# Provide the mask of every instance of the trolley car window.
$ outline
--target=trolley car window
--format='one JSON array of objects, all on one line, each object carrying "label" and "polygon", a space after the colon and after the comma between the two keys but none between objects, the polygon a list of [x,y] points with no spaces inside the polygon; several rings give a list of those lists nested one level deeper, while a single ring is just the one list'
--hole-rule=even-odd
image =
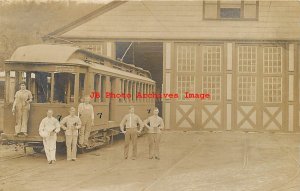
[{"label": "trolley car window", "polygon": [[27,72],[25,73],[20,73],[22,77],[20,78],[24,78],[26,79],[26,83],[27,89],[31,91],[33,96],[33,102],[38,103],[43,103],[50,102],[51,94],[51,73],[43,72]]},{"label": "trolley car window", "polygon": [[[122,79],[120,80],[121,84],[121,94],[125,93],[124,92],[124,86],[125,88],[124,84],[124,80]],[[119,100],[120,103],[124,102],[124,98],[122,97],[120,97]]]},{"label": "trolley car window", "polygon": [[0,99],[4,99],[5,91],[5,82],[4,81],[0,81]]},{"label": "trolley car window", "polygon": [[36,102],[39,103],[43,103],[48,102],[50,101],[51,93],[51,74],[43,72],[36,72],[35,75],[35,85],[36,91],[35,89],[36,98]]},{"label": "trolley car window", "polygon": [[54,78],[55,83],[54,86],[54,102],[65,103],[70,103],[74,102],[74,90],[75,76],[74,74],[66,73],[55,73]]},{"label": "trolley car window", "polygon": [[81,73],[79,75],[79,98],[84,98],[85,94],[84,90],[84,86],[85,82],[84,84],[85,77],[85,74]]},{"label": "trolley car window", "polygon": [[96,74],[94,77],[94,88],[95,92],[99,93],[100,94],[99,96],[101,97],[95,97],[94,100],[96,102],[104,102],[105,100],[106,87],[105,84],[106,78],[100,74]]}]

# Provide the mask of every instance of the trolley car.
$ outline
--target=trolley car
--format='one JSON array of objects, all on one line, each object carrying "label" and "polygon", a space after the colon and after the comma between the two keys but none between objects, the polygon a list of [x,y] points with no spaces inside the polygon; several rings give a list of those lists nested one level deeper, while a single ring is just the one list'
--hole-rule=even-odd
[{"label": "trolley car", "polygon": [[[59,120],[68,115],[69,108],[73,105],[76,109],[82,98],[87,95],[94,94],[99,96],[93,96],[92,103],[94,107],[95,119],[89,139],[89,145],[88,149],[92,149],[109,142],[110,137],[119,133],[119,124],[122,118],[128,112],[130,104],[134,106],[136,111],[143,120],[150,115],[155,105],[154,99],[146,99],[136,98],[137,93],[154,93],[155,89],[155,81],[152,80],[150,72],[142,69],[133,65],[124,63],[80,48],[66,45],[57,45],[39,44],[34,45],[19,47],[13,54],[10,60],[5,61],[5,85],[6,91],[4,107],[4,127],[1,139],[15,143],[24,143],[26,147],[32,147],[36,151],[40,151],[42,147],[42,139],[39,135],[39,125],[41,121],[46,115],[46,111],[50,108],[54,111],[54,115]],[[16,122],[15,117],[12,113],[12,105],[14,97],[14,93],[19,89],[18,85],[21,81],[25,81],[28,90],[32,92],[33,98],[29,115],[28,126],[28,136],[14,136]],[[64,146],[65,137],[62,131],[58,135],[57,141],[58,145]],[[106,97],[107,93],[120,94],[130,94],[131,96]]]}]

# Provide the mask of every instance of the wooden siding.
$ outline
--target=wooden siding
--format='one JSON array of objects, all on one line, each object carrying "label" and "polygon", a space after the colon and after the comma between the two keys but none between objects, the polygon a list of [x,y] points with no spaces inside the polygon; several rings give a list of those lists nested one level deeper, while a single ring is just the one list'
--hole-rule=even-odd
[{"label": "wooden siding", "polygon": [[222,40],[226,39],[249,40],[299,40],[300,36],[300,1],[259,1],[259,14],[258,21],[247,21],[237,20],[233,21],[225,20],[207,20],[203,19],[203,1],[158,1],[154,2],[148,1],[132,1],[120,5],[113,9],[88,21],[61,35],[61,37],[74,39],[79,38],[85,39],[89,38],[108,39],[106,38],[117,39],[173,39],[205,39]]}]

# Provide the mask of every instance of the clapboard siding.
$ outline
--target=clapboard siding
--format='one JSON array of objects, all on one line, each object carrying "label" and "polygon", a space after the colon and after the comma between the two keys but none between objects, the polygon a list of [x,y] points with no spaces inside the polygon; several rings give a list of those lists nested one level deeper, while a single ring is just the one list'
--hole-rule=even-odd
[{"label": "clapboard siding", "polygon": [[239,20],[235,21],[221,20],[207,20],[203,19],[203,1],[171,1],[165,2],[159,1],[151,2],[147,1],[139,2],[135,1],[125,3],[63,34],[62,37],[69,38],[140,38],[163,39],[235,39],[278,40],[298,40],[300,37],[300,2],[296,1],[261,1],[259,4],[259,17],[258,21],[247,21]]}]

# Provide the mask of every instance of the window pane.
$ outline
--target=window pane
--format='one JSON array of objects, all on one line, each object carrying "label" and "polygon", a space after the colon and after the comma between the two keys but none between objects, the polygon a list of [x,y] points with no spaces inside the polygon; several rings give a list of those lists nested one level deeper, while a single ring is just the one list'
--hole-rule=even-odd
[{"label": "window pane", "polygon": [[36,91],[36,102],[39,103],[43,103],[48,102],[50,101],[51,89],[51,74],[42,72],[37,72],[35,73]]},{"label": "window pane", "polygon": [[5,81],[0,81],[0,100],[4,99],[5,91]]},{"label": "window pane", "polygon": [[74,101],[74,90],[75,76],[74,74],[66,73],[56,73],[54,78],[55,82],[54,89],[54,102],[65,103],[75,102]]},{"label": "window pane", "polygon": [[42,72],[25,72],[27,73],[22,73],[22,77],[26,79],[26,86],[29,91],[31,91],[31,92],[33,96],[33,102],[39,103],[43,103],[50,102],[51,92],[51,75],[50,73]]},{"label": "window pane", "polygon": [[281,103],[282,101],[282,77],[264,77],[263,83],[264,95],[264,102],[267,103]]},{"label": "window pane", "polygon": [[203,72],[220,72],[221,70],[221,62],[222,58],[221,53],[221,46],[204,46],[203,48],[203,52],[202,56],[203,60],[203,69],[202,67]]},{"label": "window pane", "polygon": [[223,18],[240,18],[240,8],[220,8],[220,17]]},{"label": "window pane", "polygon": [[238,98],[239,102],[255,102],[256,100],[256,77],[254,76],[242,76],[238,77]]},{"label": "window pane", "polygon": [[257,47],[255,46],[239,46],[238,49],[238,71],[241,73],[256,73],[257,57]]},{"label": "window pane", "polygon": [[211,95],[210,96],[207,100],[208,101],[219,101],[221,98],[221,76],[214,76],[210,75],[208,76],[204,76],[202,77],[202,81],[203,93],[207,93]]},{"label": "window pane", "polygon": [[81,73],[80,72],[79,79],[79,98],[84,98],[86,96],[84,92],[84,84],[85,74]]},{"label": "window pane", "polygon": [[[195,80],[193,75],[178,75],[177,78],[177,91],[179,96],[179,100],[187,100],[183,97],[185,96],[185,92],[194,93],[195,93]],[[189,98],[188,100],[194,100],[190,98]]]},{"label": "window pane", "polygon": [[196,61],[196,48],[195,46],[191,46],[187,45],[188,46],[182,45],[181,45],[177,47],[177,71],[180,72],[194,72],[195,65]]},{"label": "window pane", "polygon": [[282,70],[282,48],[280,47],[264,47],[263,52],[263,53],[264,73],[269,74],[281,74]]}]

